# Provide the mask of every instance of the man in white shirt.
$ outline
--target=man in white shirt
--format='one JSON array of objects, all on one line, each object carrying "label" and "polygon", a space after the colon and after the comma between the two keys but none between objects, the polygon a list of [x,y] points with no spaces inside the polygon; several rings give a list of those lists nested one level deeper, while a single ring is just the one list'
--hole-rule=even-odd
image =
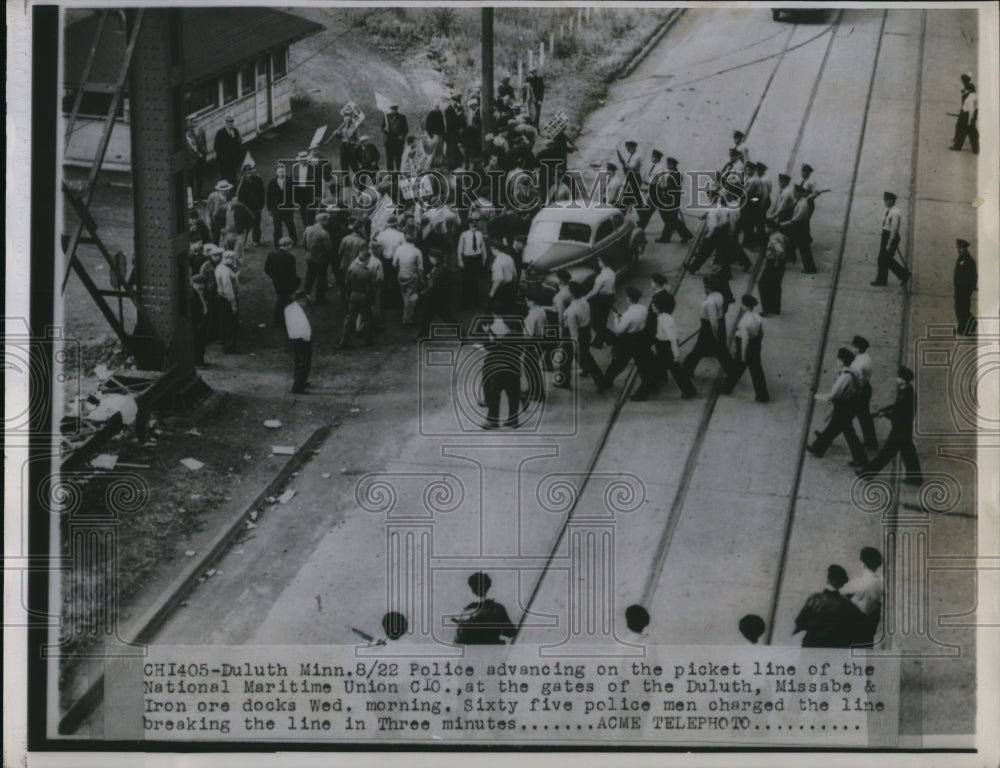
[{"label": "man in white shirt", "polygon": [[416,229],[408,226],[405,236],[405,242],[397,247],[393,255],[392,262],[397,274],[397,280],[400,290],[403,304],[402,325],[407,326],[413,324],[419,293],[420,283],[423,276],[423,256],[421,252],[414,244],[416,237]]},{"label": "man in white shirt", "polygon": [[594,339],[593,348],[601,348],[606,343],[610,344],[614,341],[614,337],[608,326],[608,320],[614,300],[616,288],[616,273],[600,255],[597,260],[600,271],[595,278],[593,289],[586,295],[591,307],[592,318],[591,327]]},{"label": "man in white shirt", "polygon": [[479,219],[477,215],[470,215],[467,229],[460,235],[457,250],[457,263],[462,276],[462,306],[467,307],[476,307],[478,303],[479,281],[482,274],[484,262],[484,236],[479,230]]},{"label": "man in white shirt", "polygon": [[653,342],[656,354],[655,368],[662,378],[666,380],[668,371],[672,375],[681,392],[683,400],[696,397],[696,392],[679,359],[679,343],[674,319],[672,313],[675,307],[675,301],[673,295],[664,290],[653,295],[652,308],[656,314],[655,334]]},{"label": "man in white shirt", "polygon": [[501,314],[513,314],[515,309],[516,293],[516,279],[517,273],[515,261],[511,255],[498,249],[493,249],[493,263],[491,268],[492,280],[488,304],[488,311],[496,310]]},{"label": "man in white shirt", "polygon": [[388,217],[386,228],[375,235],[375,240],[381,248],[381,255],[384,260],[391,262],[394,256],[396,249],[405,242],[405,237],[398,227],[399,221],[397,216],[392,215]]},{"label": "man in white shirt", "polygon": [[842,432],[852,455],[851,466],[862,468],[867,462],[867,455],[853,428],[856,396],[860,388],[858,377],[850,367],[854,360],[854,353],[842,346],[837,353],[837,358],[843,366],[829,392],[815,394],[815,400],[830,402],[834,409],[824,430],[814,432],[816,438],[813,443],[806,446],[807,450],[820,459],[834,439]]},{"label": "man in white shirt", "polygon": [[953,141],[949,148],[954,151],[961,151],[967,135],[972,151],[978,155],[979,149],[979,134],[977,126],[978,112],[978,96],[969,72],[961,76],[962,87],[961,106],[956,125]]},{"label": "man in white shirt", "polygon": [[737,351],[738,355],[730,375],[724,383],[722,393],[730,395],[746,369],[749,368],[757,402],[769,402],[769,397],[761,361],[761,347],[763,335],[763,323],[756,311],[757,299],[748,293],[741,298],[744,312],[737,325],[736,335],[738,342]]},{"label": "man in white shirt", "polygon": [[580,283],[570,282],[569,287],[573,300],[563,313],[562,322],[570,341],[569,348],[571,353],[565,355],[554,385],[559,388],[571,389],[571,369],[574,358],[578,361],[581,372],[592,377],[596,384],[598,393],[604,392],[609,386],[590,352],[591,340],[591,309],[586,297],[585,288]]},{"label": "man in white shirt", "polygon": [[871,647],[881,617],[884,592],[884,580],[882,575],[877,572],[884,562],[880,551],[872,547],[864,547],[859,554],[863,568],[860,575],[850,580],[840,588],[841,594],[851,599],[868,620],[867,633],[862,647]]},{"label": "man in white shirt", "polygon": [[858,377],[860,382],[860,388],[856,403],[857,410],[856,415],[862,435],[863,444],[866,449],[877,452],[878,447],[873,418],[870,411],[872,395],[871,379],[872,375],[872,365],[870,356],[867,351],[870,343],[862,336],[856,335],[851,342],[855,352],[855,357],[851,367]]},{"label": "man in white shirt", "polygon": [[630,361],[634,360],[640,377],[640,385],[630,399],[637,401],[647,400],[649,393],[655,389],[655,383],[648,337],[645,331],[648,312],[646,305],[639,303],[641,291],[630,285],[625,291],[630,304],[622,314],[615,311],[614,327],[615,339],[612,359],[604,375],[609,386],[625,368]]},{"label": "man in white shirt", "polygon": [[545,375],[542,363],[543,357],[543,351],[546,345],[545,340],[546,312],[539,302],[540,297],[536,290],[529,290],[525,298],[528,311],[524,319],[525,339],[534,340],[535,344],[525,344],[522,356],[522,376],[527,380],[528,390],[525,396],[526,401],[535,400],[543,404],[545,400]]},{"label": "man in white shirt", "polygon": [[717,358],[724,372],[729,375],[733,365],[728,349],[727,339],[725,333],[725,301],[715,278],[704,278],[703,285],[706,297],[702,304],[699,333],[694,347],[684,360],[683,368],[690,379],[702,357],[713,356]]},{"label": "man in white shirt", "polygon": [[603,202],[608,205],[612,205],[617,207],[624,212],[624,207],[620,206],[620,201],[624,184],[624,179],[622,175],[618,173],[618,167],[612,163],[607,163],[605,167],[605,186]]},{"label": "man in white shirt", "polygon": [[896,261],[895,255],[899,246],[902,215],[896,204],[897,197],[894,193],[886,191],[883,196],[885,207],[882,224],[880,245],[877,263],[877,277],[869,285],[882,287],[887,285],[888,272],[891,271],[904,285],[909,279],[911,273],[905,266]]},{"label": "man in white shirt", "polygon": [[[803,274],[813,274],[817,271],[811,249],[810,219],[811,213],[807,189],[799,184],[794,185],[795,203],[791,216],[787,221],[779,221],[783,233],[788,237],[789,247],[788,254],[798,253],[801,258]],[[788,261],[794,261],[794,257],[790,257]]]},{"label": "man in white shirt", "polygon": [[223,353],[236,353],[239,324],[238,317],[238,277],[234,267],[235,255],[233,251],[225,251],[219,264],[215,270],[217,305],[219,312],[219,330]]},{"label": "man in white shirt", "polygon": [[311,326],[305,311],[305,307],[308,299],[308,293],[300,290],[295,295],[294,300],[284,308],[284,317],[288,335],[291,342],[294,356],[293,371],[293,384],[291,392],[295,394],[305,394],[310,385],[308,379],[311,368],[312,347],[311,336]]},{"label": "man in white shirt", "polygon": [[643,206],[637,210],[639,229],[644,231],[650,220],[654,211],[654,207],[650,198],[650,189],[655,185],[660,183],[660,177],[668,171],[663,161],[663,153],[657,149],[653,149],[651,153],[649,170],[646,178],[648,187],[645,191]]}]

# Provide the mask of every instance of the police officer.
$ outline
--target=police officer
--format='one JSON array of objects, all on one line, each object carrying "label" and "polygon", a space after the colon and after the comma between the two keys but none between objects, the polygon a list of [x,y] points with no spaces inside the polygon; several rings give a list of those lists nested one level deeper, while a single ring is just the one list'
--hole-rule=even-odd
[{"label": "police officer", "polygon": [[703,279],[703,285],[706,297],[702,304],[700,326],[695,346],[684,360],[683,367],[688,379],[692,377],[696,368],[702,357],[713,356],[717,358],[727,376],[732,376],[733,363],[728,350],[725,323],[725,303],[717,277]]},{"label": "police officer", "polygon": [[879,251],[877,263],[877,272],[876,279],[869,284],[873,286],[886,286],[889,270],[904,284],[909,280],[911,273],[905,266],[896,261],[895,254],[899,245],[902,216],[896,204],[897,197],[894,193],[886,191],[883,196],[885,207],[883,218]]},{"label": "police officer", "polygon": [[602,393],[610,386],[591,354],[591,309],[586,297],[586,290],[582,284],[573,281],[568,284],[572,299],[562,316],[562,322],[570,341],[568,346],[570,354],[565,354],[555,386],[561,388],[570,389],[571,369],[574,358],[578,361],[582,373],[591,376],[596,384],[598,393]]},{"label": "police officer", "polygon": [[956,239],[958,256],[955,265],[953,278],[954,288],[954,305],[958,332],[964,335],[973,335],[975,331],[975,324],[976,320],[971,310],[972,295],[977,289],[978,276],[976,263],[969,251],[969,242],[963,239]]},{"label": "police officer", "polygon": [[646,400],[655,386],[648,334],[646,333],[647,307],[640,303],[641,291],[630,285],[625,291],[630,304],[623,314],[615,311],[614,330],[616,337],[614,342],[612,360],[604,374],[605,380],[610,384],[625,368],[630,361],[634,360],[640,376],[640,386],[632,396],[632,400],[641,401]]},{"label": "police officer", "polygon": [[858,470],[857,475],[864,477],[874,475],[887,465],[897,453],[901,454],[906,472],[903,482],[909,484],[918,486],[922,484],[921,468],[912,437],[915,408],[915,399],[912,385],[914,374],[910,369],[900,365],[897,372],[897,392],[895,402],[879,411],[876,415],[890,419],[892,427],[885,443],[877,455]]},{"label": "police officer", "polygon": [[779,230],[777,224],[772,220],[768,220],[766,226],[768,239],[765,251],[763,267],[758,284],[762,316],[779,315],[781,311],[782,283],[788,249],[787,237]]},{"label": "police officer", "polygon": [[763,323],[756,311],[757,300],[750,294],[742,296],[742,305],[745,310],[737,326],[736,335],[738,342],[737,350],[738,356],[730,375],[724,383],[722,390],[724,394],[731,394],[745,370],[749,368],[755,394],[756,402],[769,402],[769,397],[761,361],[761,349],[763,334]]},{"label": "police officer", "polygon": [[828,423],[824,430],[814,432],[816,440],[805,449],[820,459],[836,436],[842,433],[852,454],[851,466],[861,468],[867,463],[867,456],[853,428],[853,421],[856,411],[856,397],[860,389],[860,382],[856,374],[850,367],[854,360],[854,354],[844,346],[838,350],[837,357],[843,366],[829,392],[815,394],[816,401],[826,401],[832,404],[833,410]]},{"label": "police officer", "polygon": [[667,157],[666,162],[667,169],[655,182],[651,179],[649,192],[652,202],[658,210],[663,224],[663,230],[655,242],[666,243],[670,241],[674,232],[677,232],[682,243],[686,243],[694,237],[686,226],[680,209],[682,190],[681,174],[678,169],[678,161],[672,157]]},{"label": "police officer", "polygon": [[799,184],[794,185],[795,203],[791,216],[787,220],[779,221],[782,231],[788,236],[790,252],[798,252],[801,258],[803,274],[812,274],[816,272],[816,267],[813,260],[811,248],[810,219],[811,215],[810,202],[806,188]]}]

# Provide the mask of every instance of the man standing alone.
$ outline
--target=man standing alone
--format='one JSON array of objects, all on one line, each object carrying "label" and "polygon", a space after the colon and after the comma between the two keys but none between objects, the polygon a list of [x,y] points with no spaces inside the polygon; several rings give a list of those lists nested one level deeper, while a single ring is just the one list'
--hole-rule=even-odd
[{"label": "man standing alone", "polygon": [[231,116],[226,118],[224,127],[219,129],[214,138],[214,148],[219,169],[219,175],[227,180],[232,184],[236,183],[244,146],[239,131],[235,128],[234,120]]},{"label": "man standing alone", "polygon": [[885,206],[877,265],[877,277],[869,285],[882,287],[887,285],[888,272],[892,271],[902,284],[906,283],[910,276],[910,271],[904,266],[896,261],[895,254],[899,246],[902,215],[896,205],[897,196],[890,192],[885,192],[883,197]]},{"label": "man standing alone", "polygon": [[954,306],[958,333],[968,336],[975,334],[975,324],[976,320],[971,310],[972,304],[972,294],[977,290],[978,276],[976,263],[969,251],[969,242],[963,239],[956,239],[958,255],[954,270],[953,280],[954,284]]},{"label": "man standing alone", "polygon": [[305,311],[308,295],[305,291],[297,291],[294,299],[283,311],[283,318],[292,347],[294,356],[292,394],[305,394],[309,386],[308,378],[311,368],[312,347],[311,336],[311,326]]}]

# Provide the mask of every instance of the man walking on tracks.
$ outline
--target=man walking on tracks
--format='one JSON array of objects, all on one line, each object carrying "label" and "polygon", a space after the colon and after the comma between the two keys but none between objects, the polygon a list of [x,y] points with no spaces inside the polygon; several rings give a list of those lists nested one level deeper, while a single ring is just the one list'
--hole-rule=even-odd
[{"label": "man walking on tracks", "polygon": [[733,363],[728,350],[725,320],[725,302],[718,283],[718,278],[707,278],[702,281],[706,297],[702,304],[700,327],[695,346],[684,360],[683,368],[688,378],[692,377],[700,360],[706,356],[715,356],[727,376],[731,375]]},{"label": "man walking on tracks", "polygon": [[683,400],[696,397],[696,392],[688,376],[679,360],[679,345],[675,323],[672,314],[675,307],[674,297],[665,289],[654,294],[651,304],[656,314],[655,332],[653,341],[656,354],[656,371],[665,381],[668,373],[672,374],[681,392]]},{"label": "man walking on tracks", "polygon": [[895,403],[878,411],[875,415],[891,419],[891,431],[879,453],[855,473],[864,478],[872,477],[879,472],[894,458],[897,453],[901,454],[906,472],[903,482],[918,486],[922,484],[921,468],[912,437],[915,408],[915,399],[912,384],[914,376],[912,370],[901,365],[897,372],[897,391]]},{"label": "man walking on tracks", "polygon": [[806,446],[806,450],[820,459],[836,436],[843,433],[852,455],[851,466],[859,468],[866,464],[867,456],[852,426],[856,410],[856,398],[860,388],[860,382],[857,375],[850,367],[854,360],[854,354],[848,349],[843,347],[838,350],[837,357],[843,366],[831,390],[826,393],[817,393],[814,398],[818,401],[826,401],[832,404],[833,410],[825,429],[814,433],[816,438],[814,442]]},{"label": "man walking on tracks", "polygon": [[632,396],[631,400],[640,401],[648,399],[648,395],[655,386],[649,342],[646,331],[647,307],[640,303],[641,293],[637,288],[630,286],[625,290],[630,304],[624,313],[616,313],[614,325],[616,337],[613,346],[613,357],[603,377],[610,385],[625,368],[630,360],[634,360],[640,376],[640,386]]},{"label": "man walking on tracks", "polygon": [[680,209],[682,192],[681,174],[678,168],[678,161],[672,157],[666,159],[667,170],[655,180],[651,180],[649,192],[651,200],[659,212],[660,217],[663,223],[663,230],[655,242],[662,243],[669,243],[675,230],[678,234],[682,243],[686,243],[694,237],[686,226]]},{"label": "man walking on tracks", "polygon": [[806,188],[797,183],[794,188],[795,204],[790,218],[783,221],[779,220],[782,230],[788,237],[791,252],[797,252],[801,258],[803,274],[812,274],[816,272],[816,268],[813,258],[811,248],[810,220],[811,216],[810,201]]},{"label": "man walking on tracks", "polygon": [[869,344],[867,339],[856,334],[852,341],[855,352],[855,358],[851,366],[860,381],[860,388],[856,402],[856,413],[865,449],[877,452],[878,447],[874,424],[870,411],[870,403],[872,395],[871,379],[872,373],[871,359],[867,351]]},{"label": "man walking on tracks", "polygon": [[763,267],[759,280],[758,286],[761,306],[761,316],[779,315],[781,311],[782,284],[788,247],[787,237],[779,230],[777,224],[772,220],[768,220],[767,225],[768,239],[765,251]]},{"label": "man walking on tracks", "polygon": [[[591,309],[586,297],[584,285],[574,281],[569,283],[569,289],[573,299],[562,315],[563,324],[571,341],[569,345],[570,353],[563,356],[563,361],[555,387],[570,389],[571,371],[574,358],[578,360],[581,372],[592,377],[597,387],[598,394],[604,392],[609,386],[602,372],[590,353],[591,339]],[[571,353],[575,348],[575,354]]]},{"label": "man walking on tracks", "polygon": [[905,266],[896,261],[895,256],[899,246],[902,217],[901,213],[896,205],[897,196],[891,192],[885,192],[883,196],[885,207],[882,226],[876,278],[870,285],[879,287],[887,285],[888,272],[890,271],[904,284],[909,280],[911,273]]},{"label": "man walking on tracks", "polygon": [[769,402],[769,397],[761,361],[761,349],[763,334],[763,323],[756,311],[757,299],[748,294],[742,297],[743,314],[739,321],[735,335],[739,341],[737,347],[738,357],[733,366],[731,375],[723,385],[723,394],[732,394],[733,390],[747,368],[749,368],[755,395],[756,402]]}]

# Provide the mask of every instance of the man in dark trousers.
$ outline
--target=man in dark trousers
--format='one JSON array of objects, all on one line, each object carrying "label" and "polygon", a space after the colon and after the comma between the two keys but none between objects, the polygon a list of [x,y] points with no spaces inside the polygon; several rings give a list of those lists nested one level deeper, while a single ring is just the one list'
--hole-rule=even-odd
[{"label": "man in dark trousers", "polygon": [[537,69],[531,68],[525,80],[527,86],[531,92],[531,97],[530,101],[533,109],[531,119],[535,127],[539,125],[541,110],[544,97],[544,81],[542,76],[538,73]]},{"label": "man in dark trousers", "polygon": [[794,187],[795,203],[790,218],[779,222],[782,232],[787,235],[790,250],[797,253],[801,259],[803,273],[812,274],[816,272],[816,267],[813,259],[811,247],[810,221],[812,213],[809,205],[810,201],[806,188],[797,183]]},{"label": "man in dark trousers", "polygon": [[482,383],[487,412],[486,422],[482,425],[483,429],[495,429],[501,427],[500,414],[501,393],[507,397],[507,417],[502,426],[509,428],[517,428],[520,404],[521,345],[516,344],[517,334],[498,309],[491,312],[494,320],[483,329],[489,339],[484,343],[485,355],[482,366]]},{"label": "man in dark trousers", "polygon": [[279,247],[280,241],[286,229],[294,246],[299,242],[294,221],[294,205],[291,195],[286,200],[286,190],[289,183],[286,177],[286,170],[284,165],[279,163],[276,168],[276,176],[267,185],[265,195],[265,204],[271,215],[273,224],[273,242],[275,248]]},{"label": "man in dark trousers", "polygon": [[913,423],[915,412],[915,397],[912,384],[914,375],[911,369],[901,365],[897,372],[897,392],[895,402],[874,414],[889,419],[891,423],[890,433],[879,452],[855,473],[864,478],[872,477],[879,472],[899,453],[902,457],[906,473],[903,482],[917,486],[922,485],[922,475],[919,461],[913,441]]},{"label": "man in dark trousers", "polygon": [[208,340],[209,300],[206,295],[207,279],[203,274],[195,274],[191,279],[192,290],[189,302],[192,325],[194,356],[196,366],[205,367],[204,355]]},{"label": "man in dark trousers", "polygon": [[295,295],[295,300],[290,302],[283,310],[283,324],[287,330],[294,354],[293,373],[293,385],[290,391],[295,394],[305,394],[309,386],[308,378],[311,368],[312,349],[311,334],[311,327],[305,309],[308,299],[308,294],[304,291],[298,291]]},{"label": "man in dark trousers", "polygon": [[646,306],[640,303],[641,293],[637,287],[629,286],[625,291],[630,304],[623,314],[615,310],[614,329],[615,336],[612,348],[612,360],[604,374],[605,379],[610,385],[619,374],[623,372],[629,362],[634,360],[640,377],[640,385],[632,396],[631,400],[640,401],[647,400],[649,394],[656,386],[648,335],[646,329],[648,310]]},{"label": "man in dark trousers", "polygon": [[841,594],[839,590],[848,580],[845,568],[832,563],[827,569],[827,584],[824,590],[810,595],[796,618],[793,634],[805,631],[802,643],[802,648],[848,648],[855,644],[864,643],[867,637],[867,619],[857,606],[849,599]]},{"label": "man in dark trousers", "polygon": [[679,360],[679,345],[675,323],[672,316],[675,306],[675,300],[672,294],[665,290],[655,292],[651,302],[651,308],[655,313],[655,321],[653,343],[656,355],[655,360],[655,370],[661,379],[666,380],[668,373],[672,374],[681,392],[683,400],[696,397],[696,392]]},{"label": "man in dark trousers", "polygon": [[866,464],[867,456],[853,426],[856,409],[856,398],[860,390],[860,382],[856,373],[850,367],[854,360],[854,354],[844,346],[838,350],[837,357],[843,366],[831,390],[826,393],[817,393],[814,398],[818,401],[826,401],[832,404],[833,410],[825,429],[814,433],[816,438],[814,442],[806,446],[806,450],[820,459],[836,436],[843,433],[852,455],[851,466],[859,468]]},{"label": "man in dark trousers", "polygon": [[408,122],[406,117],[399,112],[398,104],[391,104],[389,112],[385,114],[382,127],[386,155],[387,171],[400,170],[403,151],[408,130]]},{"label": "man in dark trousers", "polygon": [[766,224],[768,238],[765,250],[763,266],[758,285],[761,308],[761,316],[779,315],[781,311],[782,283],[788,248],[788,238],[779,230],[775,221],[769,219]]},{"label": "man in dark trousers", "polygon": [[690,380],[703,356],[713,356],[717,358],[726,376],[732,376],[733,363],[728,350],[725,319],[725,300],[721,291],[720,279],[715,276],[702,280],[706,297],[702,304],[700,327],[695,346],[684,360],[683,369]]},{"label": "man in dark trousers", "polygon": [[245,205],[255,217],[251,229],[253,246],[259,246],[261,239],[261,223],[262,213],[265,203],[265,188],[263,180],[257,175],[255,162],[251,161],[242,168],[242,176],[237,186],[236,194],[237,200]]},{"label": "man in dark trousers", "polygon": [[878,451],[877,438],[870,410],[870,403],[872,395],[871,379],[872,375],[872,365],[871,358],[868,353],[869,343],[863,336],[856,335],[851,342],[856,356],[850,367],[856,374],[860,383],[860,387],[856,400],[856,414],[864,447],[868,450]]},{"label": "man in dark trousers", "polygon": [[976,263],[969,251],[969,242],[963,239],[956,239],[958,254],[954,270],[954,303],[957,332],[968,336],[974,334],[976,320],[971,310],[972,302],[972,294],[977,290],[978,276]]},{"label": "man in dark trousers", "polygon": [[572,300],[562,314],[562,323],[569,340],[554,386],[565,389],[571,389],[571,373],[574,360],[578,361],[581,372],[585,375],[590,375],[596,384],[598,393],[602,393],[610,386],[591,354],[591,307],[586,298],[586,288],[580,283],[573,281],[568,285]]},{"label": "man in dark trousers", "polygon": [[454,324],[456,320],[450,308],[451,271],[446,262],[445,255],[440,249],[432,248],[428,252],[428,259],[431,265],[425,277],[425,282],[418,299],[417,314],[418,318],[418,328],[417,339],[429,338],[431,322],[439,316],[445,323]]},{"label": "man in dark trousers", "polygon": [[345,319],[339,347],[343,349],[349,347],[351,337],[355,332],[359,316],[363,325],[363,332],[366,345],[371,345],[373,325],[372,318],[376,276],[374,270],[369,268],[370,251],[366,247],[358,252],[357,256],[346,273],[345,286],[348,310]]},{"label": "man in dark trousers", "polygon": [[960,110],[956,124],[953,141],[949,148],[954,151],[961,151],[964,145],[965,137],[969,138],[971,148],[974,153],[979,154],[979,134],[977,126],[978,112],[978,96],[970,74],[966,73],[961,76],[962,85]]},{"label": "man in dark trousers", "polygon": [[649,193],[653,204],[657,209],[663,223],[663,230],[655,242],[666,243],[670,241],[674,232],[677,232],[682,243],[690,241],[693,236],[686,226],[680,209],[682,193],[681,175],[678,169],[678,161],[671,156],[666,159],[667,171],[659,176],[655,183],[651,180]]},{"label": "man in dark trousers", "polygon": [[455,644],[504,644],[504,638],[513,639],[516,631],[504,606],[485,596],[493,583],[487,574],[479,572],[469,577],[468,584],[478,599],[467,605],[462,616],[453,620],[458,626],[455,640]]},{"label": "man in dark trousers", "polygon": [[264,260],[264,271],[272,281],[276,296],[275,306],[272,323],[274,328],[284,328],[284,309],[292,300],[293,295],[299,287],[299,280],[296,270],[296,263],[295,258],[287,249],[293,246],[291,237],[283,236],[279,243],[279,248],[270,252]]},{"label": "man in dark trousers", "polygon": [[305,280],[303,290],[309,295],[312,291],[313,285],[317,286],[315,302],[318,305],[326,303],[325,295],[327,287],[327,273],[334,255],[334,246],[329,235],[324,226],[328,219],[328,215],[324,212],[318,215],[315,222],[307,227],[303,236],[304,245],[307,252],[307,260]]},{"label": "man in dark trousers", "polygon": [[741,301],[744,312],[738,323],[735,334],[738,341],[737,356],[731,374],[723,384],[723,394],[731,394],[746,369],[749,368],[756,402],[769,402],[769,396],[761,361],[761,350],[763,334],[763,323],[756,311],[757,299],[748,294],[743,296]]},{"label": "man in dark trousers", "polygon": [[882,225],[879,252],[877,260],[877,272],[876,279],[869,285],[882,287],[887,285],[888,272],[891,271],[899,279],[901,284],[905,284],[910,278],[910,271],[903,265],[896,261],[895,255],[899,247],[902,216],[896,204],[897,197],[894,193],[886,191],[883,196],[885,207]]},{"label": "man in dark trousers", "polygon": [[425,117],[424,128],[429,137],[439,136],[444,137],[445,133],[445,120],[439,104],[435,103]]},{"label": "man in dark trousers", "polygon": [[447,166],[448,170],[452,170],[464,162],[461,145],[467,125],[461,94],[454,94],[451,102],[444,111]]},{"label": "man in dark trousers", "polygon": [[219,175],[235,185],[243,156],[243,145],[239,131],[235,128],[234,120],[231,116],[226,118],[224,127],[219,129],[214,138],[214,149],[219,169]]}]

